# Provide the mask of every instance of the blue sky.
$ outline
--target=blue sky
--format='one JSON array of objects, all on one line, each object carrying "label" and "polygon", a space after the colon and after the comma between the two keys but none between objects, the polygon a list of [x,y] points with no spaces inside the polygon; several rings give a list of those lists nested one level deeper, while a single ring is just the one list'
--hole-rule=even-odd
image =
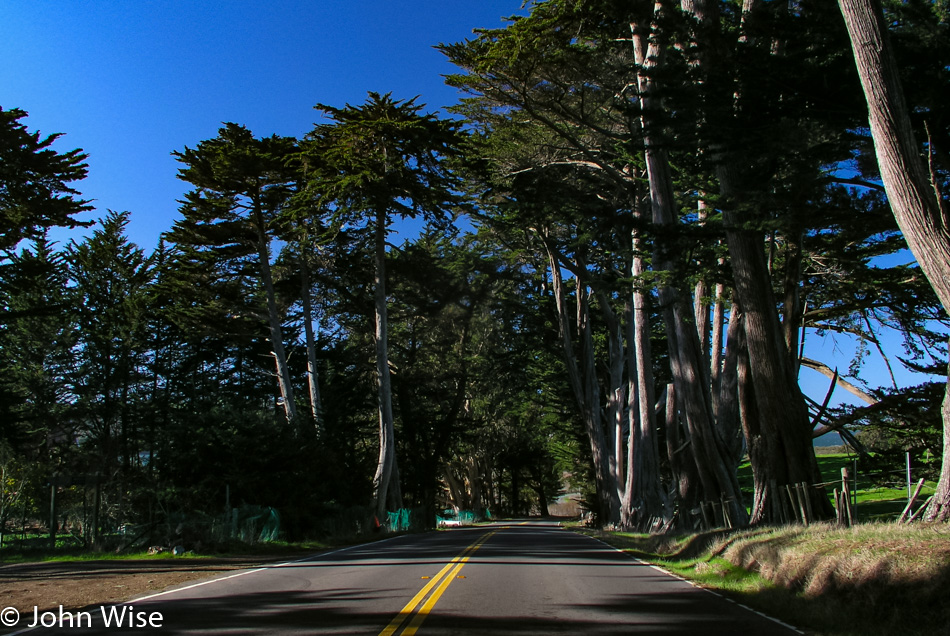
[{"label": "blue sky", "polygon": [[89,176],[78,187],[98,208],[85,218],[101,218],[108,209],[131,212],[130,237],[148,251],[156,245],[160,233],[171,228],[185,184],[176,178],[178,165],[169,153],[215,136],[222,121],[244,124],[259,136],[274,134],[301,136],[319,119],[312,107],[319,102],[339,106],[364,102],[368,91],[391,92],[397,100],[418,96],[433,111],[457,101],[455,90],[445,86],[441,76],[454,70],[432,46],[471,37],[472,29],[504,26],[503,17],[521,12],[521,0],[418,0],[406,1],[354,0],[189,2],[177,0],[76,1],[62,0],[0,1],[0,107],[28,110],[28,129],[66,133],[56,146],[60,151],[80,147],[89,154]]}]

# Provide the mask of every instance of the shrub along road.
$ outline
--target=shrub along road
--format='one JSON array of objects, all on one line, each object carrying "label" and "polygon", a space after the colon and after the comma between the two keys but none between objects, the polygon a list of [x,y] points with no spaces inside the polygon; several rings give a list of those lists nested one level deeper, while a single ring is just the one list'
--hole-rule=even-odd
[{"label": "shrub along road", "polygon": [[[158,614],[163,634],[210,634],[242,632],[260,634],[424,634],[540,634],[696,634],[792,634],[797,632],[640,562],[592,538],[561,529],[554,524],[532,521],[397,537],[320,554],[307,559],[233,573],[128,603],[125,616],[152,622]],[[123,607],[109,613],[113,626],[105,628],[100,608],[86,608],[86,614],[46,615],[47,628],[40,627],[28,633],[123,633],[114,625]],[[18,626],[21,630],[35,621],[35,617],[24,612]],[[76,629],[76,623],[92,622],[92,629]]]}]

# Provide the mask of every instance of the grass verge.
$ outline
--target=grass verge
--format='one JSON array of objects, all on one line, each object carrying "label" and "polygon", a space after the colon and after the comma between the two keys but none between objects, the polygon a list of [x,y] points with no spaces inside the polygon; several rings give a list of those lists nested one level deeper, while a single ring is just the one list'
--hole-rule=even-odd
[{"label": "grass verge", "polygon": [[336,542],[312,541],[292,542],[280,541],[250,544],[235,542],[219,546],[215,549],[196,552],[189,551],[180,556],[174,556],[168,550],[155,554],[150,554],[145,550],[114,552],[90,550],[51,551],[31,550],[20,552],[5,549],[0,556],[0,565],[45,562],[71,562],[117,560],[209,559],[220,558],[265,557],[279,557],[314,552],[363,542],[355,539]]},{"label": "grass verge", "polygon": [[794,526],[711,532],[693,535],[657,536],[613,532],[585,531],[643,560],[660,566],[678,575],[813,634],[877,636],[901,634],[950,634],[950,528],[946,524],[903,526],[869,523],[846,529],[820,524],[809,527]]}]

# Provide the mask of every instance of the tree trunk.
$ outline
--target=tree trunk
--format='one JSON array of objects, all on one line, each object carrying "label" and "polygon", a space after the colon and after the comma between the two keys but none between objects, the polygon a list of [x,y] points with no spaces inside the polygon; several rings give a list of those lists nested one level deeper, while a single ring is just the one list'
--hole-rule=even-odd
[{"label": "tree trunk", "polygon": [[735,331],[737,402],[738,412],[748,446],[748,451],[753,474],[754,491],[750,519],[752,524],[768,521],[775,523],[784,521],[782,514],[782,503],[783,491],[767,464],[776,452],[773,447],[775,439],[764,434],[761,427],[761,420],[756,399],[756,388],[751,371],[747,344],[742,317],[737,317]]},{"label": "tree trunk", "polygon": [[282,337],[282,326],[276,301],[276,297],[269,258],[270,254],[264,219],[259,205],[255,205],[254,213],[257,236],[257,248],[262,282],[264,286],[267,304],[272,350],[275,360],[277,374],[285,415],[288,422],[292,422],[296,416],[296,410],[293,392],[292,379],[288,365]]},{"label": "tree trunk", "polygon": [[[763,252],[763,231],[747,228],[748,219],[743,217],[734,204],[746,194],[740,189],[736,166],[740,165],[742,151],[720,143],[711,148],[720,190],[720,205],[735,285],[735,296],[743,312],[749,371],[760,421],[752,425],[760,432],[768,457],[759,467],[767,472],[756,478],[766,483],[776,482],[780,487],[790,483],[818,484],[822,481],[811,440],[808,413],[787,348],[777,311],[766,259]],[[731,120],[734,105],[723,102],[737,97],[732,86],[715,80],[731,76],[714,68],[727,60],[719,30],[717,5],[694,2],[684,4],[684,8],[703,24],[700,65],[709,79],[705,88],[714,102],[710,116],[725,112],[719,123],[724,129],[737,124]],[[822,487],[814,491],[813,505],[817,518],[831,518],[833,509]],[[743,3],[744,14],[751,10],[752,3]],[[767,502],[761,510],[774,510]],[[750,453],[754,442],[749,439]],[[770,491],[762,491],[767,498]],[[759,521],[772,521],[767,517]]]},{"label": "tree trunk", "polygon": [[[910,121],[879,0],[838,0],[848,29],[856,64],[868,105],[871,131],[884,186],[895,218],[911,250],[934,289],[946,312],[950,313],[950,213],[932,178],[928,177]],[[948,383],[942,408],[944,435],[943,463],[937,490],[925,516],[927,520],[950,521],[950,380],[948,369]]]},{"label": "tree trunk", "polygon": [[[712,377],[711,358],[711,325],[710,316],[709,285],[702,273],[700,279],[696,282],[693,295],[695,325],[700,342],[700,346],[706,357],[706,366],[710,368],[710,377]],[[708,219],[708,210],[706,201],[701,199],[698,203],[698,222],[700,226],[705,226]],[[705,264],[699,263],[700,271]]]},{"label": "tree trunk", "polygon": [[678,400],[675,384],[670,382],[664,391],[665,411],[665,419],[664,423],[667,455],[672,475],[674,492],[679,511],[679,527],[689,530],[694,529],[692,519],[694,510],[701,500],[696,465],[689,440],[684,434],[679,415]]},{"label": "tree trunk", "polygon": [[[628,458],[621,523],[624,528],[648,531],[654,518],[666,519],[670,514],[660,479],[656,418],[654,409],[655,395],[650,337],[651,331],[649,306],[650,296],[643,291],[644,247],[639,229],[635,228],[631,237],[632,249],[631,276],[634,281],[627,329],[628,351],[628,416],[629,426],[627,454]],[[637,210],[638,217],[642,219],[645,214]]]},{"label": "tree trunk", "polygon": [[[624,496],[620,486],[625,483],[623,425],[625,411],[627,407],[627,397],[623,379],[625,367],[624,332],[622,322],[610,306],[608,295],[600,292],[599,297],[607,328],[608,358],[607,398],[606,419],[609,449],[611,456],[610,465],[612,482],[618,488],[617,499],[619,503]],[[615,519],[611,523],[618,523],[620,519]]]},{"label": "tree trunk", "polygon": [[[721,406],[722,380],[724,357],[725,298],[724,300],[725,286],[721,283],[717,283],[715,287],[715,294],[713,311],[710,368],[711,389],[713,401],[713,412],[718,421]],[[719,258],[719,266],[724,265],[724,259]]]},{"label": "tree trunk", "polygon": [[783,317],[782,318],[787,354],[796,378],[798,377],[799,363],[800,334],[803,317],[801,298],[801,274],[803,255],[801,243],[803,236],[799,233],[795,236],[788,236],[785,253]]},{"label": "tree trunk", "polygon": [[319,377],[317,368],[316,345],[313,323],[313,314],[311,298],[311,288],[309,268],[305,254],[301,253],[299,262],[301,277],[301,295],[307,354],[308,370],[308,382],[311,411],[315,429],[318,436],[322,433],[323,424],[322,419],[322,404],[319,387]]},{"label": "tree trunk", "polygon": [[[757,466],[763,473],[756,476],[757,486],[775,483],[780,487],[803,482],[819,484],[822,480],[812,444],[810,419],[785,342],[782,327],[778,318],[762,246],[762,233],[739,229],[741,221],[727,204],[723,214],[736,288],[736,297],[744,315],[744,330],[748,352],[748,378],[754,385],[756,423],[744,422],[750,411],[742,412],[750,454],[754,452],[764,455]],[[771,514],[778,508],[764,499],[775,494],[769,490],[755,493],[758,506],[753,509],[753,522],[778,522]],[[824,488],[815,488],[812,504],[817,518],[831,518],[833,511]],[[726,169],[720,171],[720,184],[726,199],[732,194]],[[757,432],[753,437],[748,436],[751,429]]]},{"label": "tree trunk", "polygon": [[545,491],[544,482],[542,475],[542,471],[536,466],[532,466],[531,472],[534,483],[532,488],[538,496],[538,503],[539,515],[543,518],[547,518],[550,516],[549,509],[549,502]]},{"label": "tree trunk", "polygon": [[[401,478],[398,460],[393,449],[391,477],[387,494],[388,509],[395,511],[404,507],[404,503],[401,488]],[[437,467],[433,466],[430,474],[436,474]]]},{"label": "tree trunk", "polygon": [[742,317],[739,307],[733,304],[730,314],[721,374],[717,390],[719,394],[717,420],[717,431],[726,448],[729,464],[733,469],[737,469],[743,457],[743,435],[740,412],[738,391],[739,355],[744,346],[744,335],[742,331]]},{"label": "tree trunk", "polygon": [[[715,436],[706,355],[702,349],[689,302],[682,292],[669,284],[662,284],[657,290],[668,335],[671,368],[677,393],[691,434],[691,442],[704,490],[708,496],[728,503],[730,519],[737,525],[745,525],[747,517],[735,475],[730,475]],[[633,22],[631,26],[636,59],[640,69],[637,75],[644,133],[644,145],[653,221],[656,225],[671,228],[677,225],[672,177],[667,154],[651,131],[650,113],[659,112],[661,105],[656,95],[657,86],[648,73],[659,67],[662,50],[656,40],[648,41],[646,32]],[[674,263],[666,247],[661,245],[654,252],[654,270],[670,272],[674,271]]]},{"label": "tree trunk", "polygon": [[386,510],[391,482],[394,476],[395,448],[391,382],[388,355],[388,323],[387,308],[385,248],[386,228],[386,212],[380,209],[377,213],[375,232],[375,325],[376,368],[377,376],[379,424],[379,454],[377,468],[373,483],[373,498],[377,516],[382,517]]},{"label": "tree trunk", "polygon": [[476,515],[480,515],[484,508],[482,493],[482,477],[477,457],[473,456],[466,461],[466,467],[469,484],[471,491],[471,502],[472,508]]},{"label": "tree trunk", "polygon": [[449,463],[444,466],[444,478],[449,491],[448,495],[452,506],[457,509],[466,509],[466,495],[464,487],[456,475],[454,464]]}]

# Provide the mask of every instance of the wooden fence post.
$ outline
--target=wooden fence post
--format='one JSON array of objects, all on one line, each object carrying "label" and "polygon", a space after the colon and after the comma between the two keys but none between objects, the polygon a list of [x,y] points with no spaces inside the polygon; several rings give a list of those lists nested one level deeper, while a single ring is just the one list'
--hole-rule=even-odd
[{"label": "wooden fence post", "polygon": [[801,485],[802,496],[805,504],[805,511],[807,514],[807,519],[805,525],[809,525],[810,520],[814,518],[813,510],[811,500],[811,492],[810,488],[806,482],[802,482]]},{"label": "wooden fence post", "polygon": [[908,517],[911,511],[913,505],[916,501],[925,481],[922,477],[918,482],[911,497],[910,497],[906,506],[899,518],[897,523],[902,523],[911,521]]},{"label": "wooden fence post", "polygon": [[797,505],[796,507],[796,499],[792,489],[792,485],[786,484],[785,489],[788,495],[789,500],[791,508],[792,518],[792,522],[797,523],[801,522],[799,515],[799,510]]},{"label": "wooden fence post", "polygon": [[849,481],[849,471],[847,467],[842,467],[841,471],[842,481],[842,493],[845,505],[847,527],[851,527],[854,521],[851,503],[851,493]]},{"label": "wooden fence post", "polygon": [[836,517],[836,523],[839,527],[844,525],[843,512],[840,499],[840,490],[837,488],[833,488],[833,495]]},{"label": "wooden fence post", "polygon": [[51,498],[50,505],[50,522],[49,529],[50,539],[49,537],[51,551],[56,549],[56,536],[57,532],[56,515],[56,487],[55,483],[50,483],[50,494]]}]

